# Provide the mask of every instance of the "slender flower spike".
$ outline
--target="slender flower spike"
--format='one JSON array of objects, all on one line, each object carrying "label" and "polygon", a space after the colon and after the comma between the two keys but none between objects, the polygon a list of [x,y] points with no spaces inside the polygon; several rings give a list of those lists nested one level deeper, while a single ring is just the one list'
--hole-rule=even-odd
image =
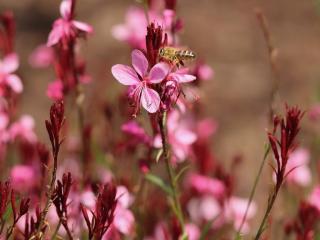
[{"label": "slender flower spike", "polygon": [[137,113],[139,109],[140,103],[149,113],[154,113],[158,111],[160,104],[160,97],[157,91],[151,88],[150,85],[155,84],[159,84],[165,79],[169,72],[169,65],[165,63],[158,63],[151,68],[149,72],[148,71],[149,64],[147,59],[141,51],[137,50],[132,50],[132,61],[133,69],[132,67],[120,64],[114,65],[111,70],[114,77],[123,85],[132,86],[132,90],[130,92],[129,97],[133,99],[136,109],[135,113]]},{"label": "slender flower spike", "polygon": [[74,39],[79,36],[79,34],[83,33],[85,34],[93,32],[93,28],[89,25],[85,23],[79,21],[73,20],[74,14],[74,10],[75,0],[63,0],[60,5],[60,11],[61,17],[54,22],[53,27],[48,37],[47,46],[52,46],[60,42],[66,47],[69,41]]},{"label": "slender flower spike", "polygon": [[[284,180],[287,176],[293,169],[289,169],[289,171],[286,171],[287,164],[289,159],[289,155],[295,150],[296,146],[295,140],[298,133],[300,129],[300,121],[303,116],[303,112],[296,107],[290,107],[286,106],[286,117],[281,119],[280,120],[277,116],[274,121],[274,128],[273,132],[269,133],[268,134],[270,145],[274,155],[277,164],[274,169],[276,177],[276,191],[278,191],[280,187]],[[277,139],[276,133],[279,128],[280,132],[280,135]]]}]

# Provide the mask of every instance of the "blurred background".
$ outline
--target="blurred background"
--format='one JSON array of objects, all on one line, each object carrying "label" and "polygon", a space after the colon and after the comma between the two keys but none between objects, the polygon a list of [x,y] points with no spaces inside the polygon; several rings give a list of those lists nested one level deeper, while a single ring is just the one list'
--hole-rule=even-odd
[{"label": "blurred background", "polygon": [[[185,21],[185,27],[181,37],[181,42],[193,50],[214,69],[214,78],[202,85],[201,100],[205,108],[201,114],[205,117],[212,117],[218,122],[219,128],[212,140],[212,147],[218,160],[228,167],[235,156],[240,156],[243,162],[237,166],[236,175],[237,179],[236,192],[240,197],[248,197],[255,176],[263,155],[266,134],[265,130],[268,126],[268,104],[273,76],[270,66],[266,43],[254,12],[254,8],[260,8],[267,17],[274,44],[278,50],[277,67],[278,65],[279,93],[276,107],[279,113],[283,112],[285,101],[291,105],[297,104],[306,111],[317,101],[320,72],[319,64],[320,60],[320,17],[317,11],[317,3],[312,0],[270,0],[266,1],[242,0],[225,1],[217,0],[179,0],[178,5],[178,15]],[[82,44],[82,54],[87,60],[89,74],[93,77],[93,82],[88,88],[87,103],[90,110],[89,118],[98,125],[99,119],[94,113],[99,111],[100,104],[106,100],[114,104],[116,93],[124,89],[111,76],[110,67],[117,63],[130,63],[130,51],[129,47],[113,38],[111,34],[111,27],[124,21],[124,16],[129,6],[136,3],[132,0],[78,0],[76,18],[93,25],[95,34]],[[43,121],[47,117],[50,101],[45,94],[47,84],[55,79],[53,69],[33,69],[28,62],[28,57],[37,46],[46,42],[52,23],[59,15],[59,1],[23,0],[0,1],[0,11],[12,10],[17,20],[16,48],[20,56],[21,67],[18,72],[23,80],[25,88],[21,101],[21,113],[28,113],[35,117],[39,135],[46,140],[46,135]],[[270,185],[270,169],[266,166],[256,197],[261,214]],[[306,117],[300,138],[302,146],[309,146],[312,142],[314,127]],[[313,164],[318,159],[315,153],[312,158]],[[281,206],[276,214],[281,215]],[[278,200],[277,205],[285,204]]]}]

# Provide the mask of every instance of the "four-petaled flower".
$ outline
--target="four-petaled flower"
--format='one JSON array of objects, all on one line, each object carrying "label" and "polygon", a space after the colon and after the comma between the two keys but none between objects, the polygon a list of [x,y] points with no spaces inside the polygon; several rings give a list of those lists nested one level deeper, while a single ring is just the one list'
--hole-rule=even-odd
[{"label": "four-petaled flower", "polygon": [[15,53],[11,53],[4,57],[5,58],[1,61],[0,59],[0,96],[4,96],[5,87],[1,87],[3,86],[7,86],[12,89],[15,93],[21,93],[23,89],[23,86],[20,78],[16,75],[12,73],[18,69],[19,63],[18,57]]},{"label": "four-petaled flower", "polygon": [[67,47],[67,43],[71,40],[75,38],[80,34],[78,33],[89,33],[93,32],[93,28],[89,25],[83,22],[73,20],[74,0],[63,0],[60,5],[60,13],[62,17],[56,20],[53,25],[53,28],[50,33],[48,38],[47,45],[48,46],[52,46],[60,42],[62,42],[63,46]]},{"label": "four-petaled flower", "polygon": [[138,111],[140,104],[150,113],[155,113],[159,109],[160,103],[160,97],[157,91],[156,91],[149,86],[152,84],[156,84],[160,83],[165,79],[169,72],[170,68],[168,64],[162,62],[158,63],[151,68],[149,72],[148,71],[149,64],[147,59],[141,51],[137,50],[132,50],[132,61],[133,69],[132,67],[120,64],[114,65],[111,70],[113,75],[121,84],[131,86],[134,88],[130,92],[130,96],[134,101]]}]

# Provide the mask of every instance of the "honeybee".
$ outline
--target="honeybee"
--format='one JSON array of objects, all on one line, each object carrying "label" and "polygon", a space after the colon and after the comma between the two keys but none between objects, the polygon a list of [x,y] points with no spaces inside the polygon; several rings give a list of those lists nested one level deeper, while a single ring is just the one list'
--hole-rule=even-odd
[{"label": "honeybee", "polygon": [[196,58],[196,54],[193,52],[189,50],[183,50],[178,48],[170,47],[164,47],[159,49],[159,56],[163,59],[171,62],[177,65],[178,67],[180,63],[183,67],[184,65],[183,61],[193,60]]}]

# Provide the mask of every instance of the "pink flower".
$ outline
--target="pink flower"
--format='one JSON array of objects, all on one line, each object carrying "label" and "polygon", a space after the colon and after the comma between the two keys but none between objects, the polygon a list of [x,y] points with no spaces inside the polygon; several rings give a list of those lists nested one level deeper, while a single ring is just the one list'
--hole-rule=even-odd
[{"label": "pink flower", "polygon": [[148,61],[142,52],[138,50],[132,50],[132,61],[133,69],[132,67],[120,64],[114,65],[111,70],[113,75],[121,84],[134,87],[133,88],[130,93],[130,96],[134,101],[137,107],[141,104],[147,111],[151,113],[155,113],[159,109],[160,103],[160,96],[155,90],[150,87],[151,84],[157,84],[163,81],[167,75],[169,71],[169,66],[164,63],[159,63],[152,67],[148,74]]},{"label": "pink flower", "polygon": [[314,188],[309,197],[308,200],[309,203],[318,209],[319,213],[320,211],[320,185],[319,185],[315,187]]},{"label": "pink flower", "polygon": [[29,62],[32,67],[39,68],[43,68],[48,67],[54,62],[55,54],[54,56],[54,51],[52,48],[45,45],[40,45],[32,52],[29,58]]},{"label": "pink flower", "polygon": [[[181,114],[177,111],[171,111],[168,116],[167,122],[169,142],[172,146],[172,150],[176,159],[173,159],[173,161],[181,162],[185,160],[189,156],[191,149],[192,144],[196,141],[197,137],[195,133],[190,129],[189,122],[181,116]],[[155,146],[160,147],[162,146],[159,135],[155,141]]]},{"label": "pink flower", "polygon": [[60,42],[62,42],[65,47],[69,41],[75,38],[80,34],[78,33],[92,33],[93,31],[92,27],[89,25],[85,23],[79,21],[73,20],[73,8],[74,0],[63,0],[60,5],[60,10],[61,18],[58,19],[54,22],[53,27],[49,35],[47,43],[47,46],[52,46]]},{"label": "pink flower", "polygon": [[308,113],[310,120],[315,121],[319,120],[320,118],[320,104],[314,104],[316,105],[312,106]]},{"label": "pink flower", "polygon": [[10,175],[11,183],[14,189],[20,192],[28,192],[35,186],[36,182],[36,175],[35,170],[31,166],[25,165],[15,165],[11,170]]},{"label": "pink flower", "polygon": [[129,192],[126,187],[122,186],[118,186],[117,188],[117,192],[116,197],[118,199],[118,203],[115,211],[115,215],[114,219],[113,224],[116,229],[123,234],[128,235],[133,232],[134,221],[135,221],[133,213],[128,209],[130,205],[131,205],[133,201],[133,197]]},{"label": "pink flower", "polygon": [[49,84],[46,93],[48,97],[53,100],[59,100],[63,99],[63,85],[62,81],[58,80],[55,81]]},{"label": "pink flower", "polygon": [[215,133],[216,133],[218,126],[217,122],[211,119],[206,119],[199,121],[197,124],[197,132],[196,130],[199,139],[205,140],[209,138],[209,137]]},{"label": "pink flower", "polygon": [[223,197],[225,193],[225,187],[222,181],[216,179],[201,175],[197,174],[191,174],[188,179],[188,186],[190,186],[202,194],[208,194],[214,196],[214,197],[219,199]]},{"label": "pink flower", "polygon": [[[235,197],[234,196],[226,200],[224,208],[224,216],[228,222],[232,222],[236,230],[239,228],[243,218],[244,217],[248,202],[248,200],[243,198]],[[256,203],[252,202],[248,210],[247,216],[243,226],[242,229],[242,233],[245,234],[249,232],[250,228],[248,222],[251,218],[253,218],[256,213],[257,209]]]},{"label": "pink flower", "polygon": [[200,239],[200,234],[201,236],[199,228],[195,224],[189,223],[185,225],[185,230],[188,236],[188,240],[196,240]]},{"label": "pink flower", "polygon": [[[125,23],[117,25],[112,28],[112,35],[117,39],[129,43],[133,48],[137,48],[144,49],[145,47],[145,38],[147,31],[146,32],[147,26],[147,22],[145,14],[143,9],[139,8],[131,7],[127,11],[125,19]],[[153,13],[149,11],[149,16],[151,21],[159,22],[160,18]]]},{"label": "pink flower", "polygon": [[152,141],[151,140],[150,136],[148,136],[143,128],[135,121],[129,121],[121,126],[121,130],[125,133],[136,139],[139,143],[143,143],[148,144]]},{"label": "pink flower", "polygon": [[21,117],[19,121],[18,121],[13,124],[12,125],[9,130],[9,133],[12,140],[16,139],[18,137],[31,143],[35,143],[37,139],[35,132],[34,134],[34,129],[35,125],[34,120],[31,116],[27,115],[25,115]]},{"label": "pink flower", "polygon": [[310,158],[310,153],[307,149],[301,148],[299,148],[290,154],[286,169],[289,171],[292,169],[295,169],[288,174],[287,179],[288,182],[291,182],[301,186],[306,186],[311,183],[311,172],[308,166],[308,165]]},{"label": "pink flower", "polygon": [[[310,154],[308,150],[303,148],[299,148],[290,154],[287,164],[286,171],[287,176],[286,179],[288,183],[295,184],[302,186],[307,186],[311,181],[311,172],[308,166],[308,165],[310,158]],[[274,178],[276,178],[275,173],[273,177],[275,182],[276,179]]]},{"label": "pink flower", "polygon": [[[23,89],[23,87],[22,83],[20,79],[17,75],[13,74],[12,73],[18,69],[19,63],[18,56],[14,53],[13,53],[4,57],[4,58],[0,63],[0,85],[4,85],[9,87],[10,88],[16,93],[21,93]],[[0,88],[0,95],[4,95],[4,89]]]},{"label": "pink flower", "polygon": [[198,198],[193,198],[188,202],[187,207],[191,220],[195,222],[200,224],[204,221],[210,221],[216,218],[222,212],[222,208],[219,203],[217,199],[210,195],[205,195]]}]

